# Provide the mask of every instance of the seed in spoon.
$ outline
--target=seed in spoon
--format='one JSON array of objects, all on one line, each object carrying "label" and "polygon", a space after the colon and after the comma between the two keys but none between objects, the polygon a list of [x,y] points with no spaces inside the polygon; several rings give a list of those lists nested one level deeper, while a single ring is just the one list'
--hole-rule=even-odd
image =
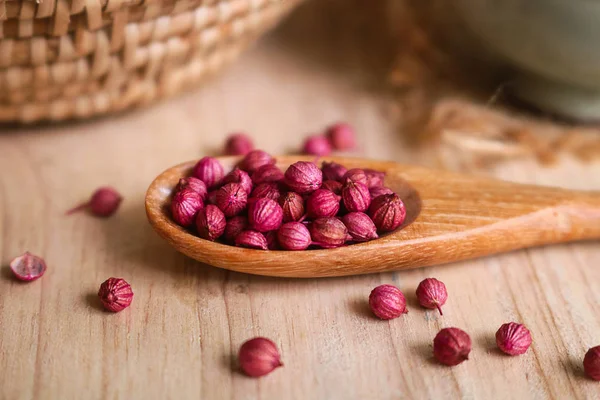
[{"label": "seed in spoon", "polygon": [[196,191],[189,187],[185,187],[174,194],[171,204],[171,214],[176,223],[184,227],[188,227],[194,224],[197,215],[204,207],[201,195]]},{"label": "seed in spoon", "polygon": [[224,171],[223,167],[219,161],[215,158],[211,157],[204,157],[196,164],[193,170],[193,175],[197,178],[203,181],[209,189],[214,189],[222,180],[224,176]]},{"label": "seed in spoon", "polygon": [[[355,168],[348,170],[342,164],[323,162],[320,169],[315,162],[299,161],[291,164],[283,173],[276,164],[273,157],[262,150],[252,150],[239,162],[237,167],[223,177],[219,160],[206,156],[196,163],[193,172],[195,176],[182,178],[174,196],[172,216],[177,223],[186,228],[190,228],[195,220],[197,235],[208,240],[251,248],[263,249],[265,237],[268,249],[301,250],[316,247],[327,249],[379,238],[379,232],[390,231],[399,219],[398,204],[390,200],[381,203],[381,209],[369,209],[373,199],[368,185],[384,193],[393,192],[383,187],[385,174],[376,170]],[[297,222],[303,223],[302,228],[296,225],[286,226],[286,230],[279,235],[282,223]],[[246,231],[251,231],[238,240],[237,236]],[[202,206],[197,204],[198,193]],[[254,235],[253,231],[260,232],[262,236]],[[324,174],[330,179],[323,182]]]}]

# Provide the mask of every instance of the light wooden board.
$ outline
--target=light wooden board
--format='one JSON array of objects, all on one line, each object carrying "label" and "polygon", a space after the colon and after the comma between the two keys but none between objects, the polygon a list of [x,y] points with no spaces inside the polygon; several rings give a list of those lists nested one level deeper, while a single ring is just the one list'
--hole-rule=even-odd
[{"label": "light wooden board", "polygon": [[[359,132],[360,155],[405,162],[426,162],[417,152],[404,148],[387,115],[377,82],[381,69],[358,29],[342,34],[332,1],[307,4],[281,29],[244,56],[238,64],[197,91],[141,111],[91,122],[42,127],[2,128],[0,140],[0,399],[397,399],[401,398],[532,399],[599,398],[600,385],[583,377],[581,362],[587,347],[600,344],[600,245],[594,242],[548,247],[440,267],[365,276],[311,280],[262,278],[219,270],[191,261],[168,247],[152,230],[144,217],[144,192],[154,176],[171,165],[218,151],[227,132],[243,129],[251,133],[260,147],[278,154],[297,148],[305,136],[340,118],[352,122]],[[566,160],[552,169],[524,163],[503,165],[493,171],[496,176],[523,182],[543,183],[582,189],[600,189],[600,165]],[[285,367],[258,381],[237,373],[234,356],[242,342],[255,335],[268,336],[280,346]],[[471,360],[453,368],[441,367],[432,361],[432,339],[440,328],[453,325],[469,331],[474,342]],[[102,221],[82,214],[66,218],[62,213],[102,184],[113,184],[126,198],[116,217]],[[396,284],[408,295],[410,314],[389,322],[372,319],[365,303],[371,288],[382,283]],[[534,342],[528,354],[513,359],[495,351],[493,334],[506,321],[523,321],[531,330]],[[112,275],[130,281],[136,296],[130,309],[115,315],[100,311],[95,294],[101,282]],[[420,280],[433,275],[446,283],[450,296],[442,317],[415,305],[414,290]],[[26,285],[13,281],[6,267],[11,258],[27,250],[45,257],[49,268],[43,279]]]}]

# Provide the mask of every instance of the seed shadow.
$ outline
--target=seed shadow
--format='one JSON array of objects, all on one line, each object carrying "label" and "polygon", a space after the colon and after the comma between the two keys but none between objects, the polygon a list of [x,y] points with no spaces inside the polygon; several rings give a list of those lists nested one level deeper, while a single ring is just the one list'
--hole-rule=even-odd
[{"label": "seed shadow", "polygon": [[33,284],[34,281],[39,280],[44,278],[42,277],[32,281],[26,281],[18,279],[14,274],[11,269],[9,265],[5,265],[7,266],[0,267],[0,278],[7,280],[7,281],[11,281],[19,285],[22,285]]},{"label": "seed shadow", "polygon": [[571,374],[579,381],[591,381],[586,375],[583,366],[582,359],[569,355],[562,358],[561,362],[565,368],[566,371]]},{"label": "seed shadow", "polygon": [[97,293],[90,292],[82,296],[84,300],[84,301],[88,306],[90,308],[97,312],[102,313],[106,313],[99,298],[98,297]]},{"label": "seed shadow", "polygon": [[349,303],[349,309],[356,315],[362,318],[365,318],[371,320],[378,320],[373,314],[370,309],[368,301],[364,298],[357,298],[349,299],[348,305]]},{"label": "seed shadow", "polygon": [[419,192],[406,181],[397,178],[394,184],[394,189],[405,205],[406,209],[406,217],[400,229],[403,229],[412,224],[416,220],[420,213],[422,208],[422,201]]},{"label": "seed shadow", "polygon": [[420,343],[411,346],[411,351],[422,359],[429,365],[437,367],[442,367],[433,356],[432,344]]},{"label": "seed shadow", "polygon": [[[113,252],[113,256],[132,266],[142,266],[157,276],[165,273],[172,273],[184,275],[192,274],[198,268],[190,268],[190,260],[170,246],[155,233],[147,220],[145,213],[145,206],[141,200],[133,204],[124,202],[123,206],[117,213],[102,224],[106,248]],[[195,263],[201,266],[203,264]]]},{"label": "seed shadow", "polygon": [[386,233],[380,235],[380,237],[397,234],[411,225],[418,217],[422,209],[422,201],[418,190],[398,174],[388,174],[386,177],[385,185],[394,191],[402,201],[405,207],[406,213],[405,219],[400,227],[396,230]]},{"label": "seed shadow", "polygon": [[412,291],[403,291],[408,306],[410,311],[416,310],[425,311],[426,311],[419,303],[415,292],[411,290]]},{"label": "seed shadow", "polygon": [[221,359],[221,363],[224,368],[230,371],[234,374],[243,374],[239,365],[237,357],[238,356],[233,353],[228,353],[230,354],[223,354]]},{"label": "seed shadow", "polygon": [[497,347],[495,339],[495,335],[492,333],[487,333],[485,334],[478,335],[475,339],[476,344],[485,350],[489,354],[504,357],[508,355],[504,353]]},{"label": "seed shadow", "polygon": [[0,277],[7,280],[18,281],[14,276],[11,270],[9,265],[5,265],[5,266],[0,267]]},{"label": "seed shadow", "polygon": [[[115,259],[131,274],[140,273],[149,281],[159,282],[174,276],[183,300],[187,301],[195,293],[207,293],[221,296],[223,292],[244,290],[258,295],[274,293],[279,294],[289,289],[299,290],[309,296],[318,291],[347,286],[360,277],[331,277],[315,279],[295,279],[254,275],[220,269],[194,260],[180,253],[172,247],[153,230],[146,217],[144,203],[140,200],[134,203],[124,201],[121,209],[111,218],[104,220],[98,220],[103,236],[98,246],[106,249],[108,258]],[[370,316],[368,304],[357,305],[352,309],[362,316]],[[114,266],[106,265],[106,274],[114,273]],[[94,218],[83,214],[80,218]],[[131,195],[125,198],[135,198]]]},{"label": "seed shadow", "polygon": [[139,201],[134,204],[129,203],[117,212],[113,217],[101,221],[104,236],[105,246],[112,253],[111,257],[119,259],[122,264],[127,265],[134,269],[143,270],[148,279],[159,281],[167,275],[175,275],[181,277],[181,284],[196,288],[200,286],[220,285],[224,282],[235,287],[253,285],[253,290],[269,291],[275,290],[282,285],[298,285],[299,281],[307,287],[313,284],[310,280],[294,280],[253,275],[224,270],[194,260],[180,253],[172,247],[154,231],[147,220],[143,202]]}]

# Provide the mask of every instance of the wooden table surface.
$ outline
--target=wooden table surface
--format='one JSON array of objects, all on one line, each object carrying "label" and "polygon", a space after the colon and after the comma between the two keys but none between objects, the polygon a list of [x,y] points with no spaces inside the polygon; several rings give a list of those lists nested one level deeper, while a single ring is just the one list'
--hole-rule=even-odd
[{"label": "wooden table surface", "polygon": [[[387,116],[376,78],[382,72],[359,30],[344,30],[331,1],[307,3],[281,28],[243,56],[237,64],[198,90],[144,110],[95,121],[42,127],[3,128],[0,137],[0,373],[0,399],[360,399],[440,398],[492,399],[600,398],[600,384],[584,378],[581,362],[586,349],[600,342],[600,247],[597,242],[552,246],[450,265],[393,273],[331,279],[300,280],[267,278],[227,272],[194,262],[171,249],[149,228],[143,206],[145,190],[155,175],[175,163],[218,152],[228,131],[245,130],[252,134],[258,146],[276,154],[298,149],[303,137],[338,119],[349,120],[358,130],[361,156],[425,164],[422,155],[405,147]],[[491,172],[505,179],[600,190],[600,165],[565,160],[553,167],[541,167],[532,162],[505,163]],[[239,374],[234,356],[243,340],[259,335],[269,337],[279,345],[285,367],[258,381]],[[442,367],[432,360],[432,338],[446,326],[457,326],[469,332],[474,342],[470,360],[454,368]],[[370,289],[383,282],[397,285],[407,294],[410,314],[389,322],[373,319],[365,306]],[[115,217],[103,221],[84,214],[65,217],[63,212],[105,183],[120,189],[126,199]],[[115,315],[101,311],[96,295],[99,284],[112,275],[130,281],[136,294],[131,308]],[[534,344],[524,356],[510,358],[495,350],[494,332],[506,321],[520,321],[531,329]],[[417,306],[414,291],[419,281],[433,275],[446,283],[450,296],[442,317]],[[44,256],[49,266],[44,278],[26,285],[13,280],[7,266],[11,259],[26,250]]]}]

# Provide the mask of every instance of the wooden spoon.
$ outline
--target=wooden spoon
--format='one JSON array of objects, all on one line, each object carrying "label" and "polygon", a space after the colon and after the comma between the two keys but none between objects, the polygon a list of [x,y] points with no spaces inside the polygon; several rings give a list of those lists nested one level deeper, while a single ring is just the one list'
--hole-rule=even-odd
[{"label": "wooden spoon", "polygon": [[[587,239],[600,239],[600,193],[576,191],[519,184],[394,163],[355,158],[327,157],[323,161],[335,161],[349,168],[359,167],[380,170],[386,172],[386,185],[398,193],[406,204],[407,218],[401,229],[373,241],[334,249],[297,251],[267,251],[239,248],[198,238],[173,222],[169,213],[170,194],[180,178],[189,175],[194,164],[190,162],[170,168],[157,177],[148,190],[146,197],[146,209],[149,220],[154,229],[174,247],[191,258],[218,267],[251,274],[286,277],[319,277],[353,275],[420,267],[451,262],[540,245]],[[283,169],[295,161],[312,159],[304,156],[277,156],[277,165]],[[219,157],[227,172],[240,158],[234,157]]]}]

